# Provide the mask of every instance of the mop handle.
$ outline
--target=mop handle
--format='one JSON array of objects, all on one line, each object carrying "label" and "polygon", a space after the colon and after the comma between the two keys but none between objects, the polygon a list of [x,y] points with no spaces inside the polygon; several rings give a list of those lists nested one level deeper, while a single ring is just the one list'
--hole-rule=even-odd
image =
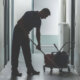
[{"label": "mop handle", "polygon": [[[33,40],[29,38],[32,43],[36,46],[37,46],[33,41]],[[45,54],[43,51],[39,49],[42,53],[44,56]]]}]

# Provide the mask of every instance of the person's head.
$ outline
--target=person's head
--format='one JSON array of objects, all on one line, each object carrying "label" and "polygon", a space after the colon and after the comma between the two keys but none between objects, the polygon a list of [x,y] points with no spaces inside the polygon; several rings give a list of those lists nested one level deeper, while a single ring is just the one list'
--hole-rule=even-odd
[{"label": "person's head", "polygon": [[48,17],[50,14],[50,10],[47,8],[42,9],[40,12],[39,10],[39,14],[42,19]]}]

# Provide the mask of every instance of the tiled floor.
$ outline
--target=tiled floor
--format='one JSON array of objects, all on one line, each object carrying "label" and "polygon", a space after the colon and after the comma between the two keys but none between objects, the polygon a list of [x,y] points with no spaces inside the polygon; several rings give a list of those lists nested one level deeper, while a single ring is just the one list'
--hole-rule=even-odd
[{"label": "tiled floor", "polygon": [[40,71],[40,75],[27,76],[27,75],[26,71],[27,72],[24,61],[25,60],[19,61],[19,68],[18,68],[20,73],[21,71],[23,75],[21,76],[23,77],[19,77],[12,79],[11,76],[11,66],[10,62],[6,65],[5,69],[2,70],[0,74],[0,80],[80,80],[80,78],[76,72],[76,71],[72,69],[70,73],[68,73],[66,69],[65,69],[63,73],[59,73],[59,70],[55,68],[55,70],[54,68],[52,74],[50,74],[50,69],[48,68],[47,67],[45,72],[43,72],[43,69],[44,59],[42,54],[33,54],[32,57],[33,65],[36,70]]}]

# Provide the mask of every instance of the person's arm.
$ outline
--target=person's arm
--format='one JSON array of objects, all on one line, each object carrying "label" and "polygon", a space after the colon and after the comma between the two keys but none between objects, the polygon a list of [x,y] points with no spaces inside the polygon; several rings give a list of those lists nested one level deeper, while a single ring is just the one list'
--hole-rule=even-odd
[{"label": "person's arm", "polygon": [[36,28],[36,36],[38,44],[36,47],[36,48],[40,50],[41,48],[40,37],[40,28]]}]

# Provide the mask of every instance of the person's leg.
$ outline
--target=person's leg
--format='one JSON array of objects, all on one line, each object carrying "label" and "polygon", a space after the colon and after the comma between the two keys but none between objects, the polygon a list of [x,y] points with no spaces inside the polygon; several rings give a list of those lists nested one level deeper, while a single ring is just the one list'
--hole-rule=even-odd
[{"label": "person's leg", "polygon": [[16,27],[14,30],[12,43],[12,52],[11,59],[12,71],[12,76],[21,76],[22,74],[18,72],[18,68],[17,70],[18,66],[18,60],[20,47],[19,39],[19,35],[17,34],[19,34],[16,29]]},{"label": "person's leg", "polygon": [[25,61],[27,69],[27,72],[30,76],[31,74],[36,75],[40,73],[38,72],[33,69],[31,57],[30,46],[30,42],[28,37],[27,34],[25,38],[25,36],[23,36],[22,45],[21,43],[22,48]]}]

